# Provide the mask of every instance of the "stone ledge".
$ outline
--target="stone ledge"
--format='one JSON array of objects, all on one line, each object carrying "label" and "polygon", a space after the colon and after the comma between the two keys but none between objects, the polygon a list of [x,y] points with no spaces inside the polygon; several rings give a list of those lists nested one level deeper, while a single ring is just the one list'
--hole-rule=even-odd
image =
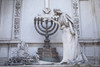
[{"label": "stone ledge", "polygon": [[100,65],[87,66],[84,65],[78,66],[66,65],[20,65],[18,66],[0,66],[1,67],[100,67]]},{"label": "stone ledge", "polygon": [[[79,42],[82,43],[100,43],[100,39],[79,39]],[[15,43],[20,43],[21,40],[0,40],[0,43],[12,43],[10,44]],[[27,42],[25,43],[32,44],[45,44],[42,42]],[[51,44],[62,44],[62,42],[51,42]]]}]

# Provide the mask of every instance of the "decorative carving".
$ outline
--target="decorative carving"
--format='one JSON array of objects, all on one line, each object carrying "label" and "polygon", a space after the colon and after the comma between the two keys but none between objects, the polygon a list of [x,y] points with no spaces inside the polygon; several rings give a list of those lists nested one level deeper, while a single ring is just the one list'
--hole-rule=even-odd
[{"label": "decorative carving", "polygon": [[17,39],[17,40],[21,38],[19,38],[20,34],[20,22],[21,10],[22,0],[15,0],[14,11],[14,19],[13,32],[13,39]]},{"label": "decorative carving", "polygon": [[79,38],[80,34],[80,32],[79,28],[80,30],[79,25],[80,20],[79,15],[79,0],[74,0],[72,1],[73,9],[73,16],[74,20],[73,18],[74,22],[74,26],[77,31],[78,35]]},{"label": "decorative carving", "polygon": [[43,9],[43,12],[46,14],[48,14],[52,11],[48,8],[44,8],[46,9]]},{"label": "decorative carving", "polygon": [[75,16],[78,16],[77,9],[78,9],[78,5],[77,1],[73,3],[74,13]]},{"label": "decorative carving", "polygon": [[16,7],[15,11],[15,15],[16,17],[20,17],[21,9],[21,1],[23,0],[16,0],[16,4],[15,9]]},{"label": "decorative carving", "polygon": [[12,52],[14,53],[11,55],[15,55],[13,57],[9,58],[9,60],[5,62],[5,65],[26,65],[39,64],[39,55],[38,54],[34,54],[34,56],[32,58],[28,53],[28,44],[27,44],[23,41],[21,41],[18,45],[16,50]]}]

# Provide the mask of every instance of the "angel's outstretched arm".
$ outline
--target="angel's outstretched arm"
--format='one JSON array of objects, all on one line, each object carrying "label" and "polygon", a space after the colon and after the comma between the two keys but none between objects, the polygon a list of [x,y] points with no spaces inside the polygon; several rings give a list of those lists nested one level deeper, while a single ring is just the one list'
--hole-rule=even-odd
[{"label": "angel's outstretched arm", "polygon": [[60,28],[61,26],[59,22],[54,20],[54,19],[51,18],[51,20],[55,23],[59,25]]}]

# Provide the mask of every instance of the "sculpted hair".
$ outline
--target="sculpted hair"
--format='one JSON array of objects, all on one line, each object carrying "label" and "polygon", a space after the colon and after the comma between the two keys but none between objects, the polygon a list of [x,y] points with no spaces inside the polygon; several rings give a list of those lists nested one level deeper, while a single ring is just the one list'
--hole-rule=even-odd
[{"label": "sculpted hair", "polygon": [[59,9],[53,9],[54,13],[58,14],[56,15],[61,15],[63,12]]}]

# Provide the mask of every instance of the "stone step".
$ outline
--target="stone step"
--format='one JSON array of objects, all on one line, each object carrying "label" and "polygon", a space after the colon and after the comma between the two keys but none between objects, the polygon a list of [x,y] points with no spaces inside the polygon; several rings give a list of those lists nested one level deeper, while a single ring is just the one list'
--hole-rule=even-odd
[{"label": "stone step", "polygon": [[41,60],[49,61],[53,62],[54,61],[55,62],[60,61],[58,54],[58,52],[56,52],[56,48],[38,48],[38,52],[37,53],[40,57]]},{"label": "stone step", "polygon": [[86,65],[88,66],[84,65],[83,66],[79,66],[75,65],[77,66],[67,65],[20,65],[16,66],[0,66],[1,67],[100,67],[100,65],[90,66]]}]

